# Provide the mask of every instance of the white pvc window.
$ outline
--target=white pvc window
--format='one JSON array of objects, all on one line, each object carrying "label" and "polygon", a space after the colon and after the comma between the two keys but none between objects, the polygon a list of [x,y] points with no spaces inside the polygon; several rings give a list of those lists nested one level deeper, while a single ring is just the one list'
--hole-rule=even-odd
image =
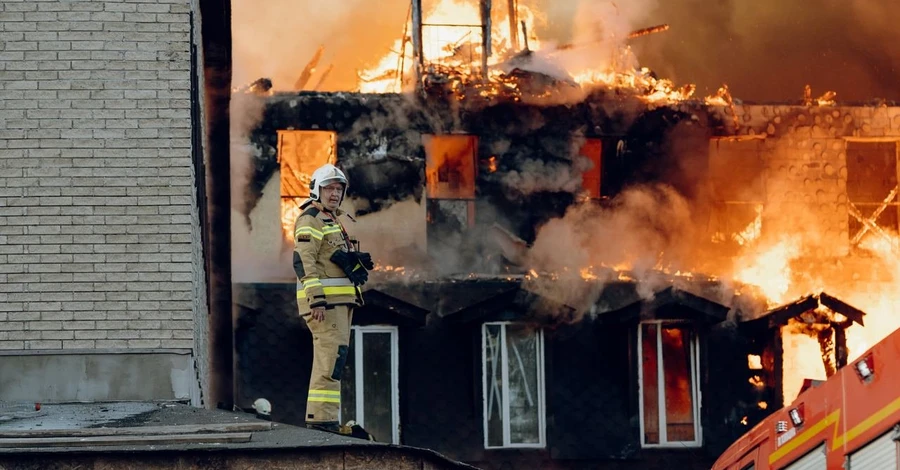
[{"label": "white pvc window", "polygon": [[699,447],[702,442],[700,419],[699,364],[698,343],[696,332],[689,324],[657,321],[641,323],[638,330],[638,359],[642,447]]},{"label": "white pvc window", "polygon": [[398,335],[397,328],[393,326],[352,326],[350,346],[341,384],[341,422],[355,421],[373,435],[378,442],[400,443],[398,363]]},{"label": "white pvc window", "polygon": [[483,406],[485,448],[545,448],[545,398],[543,336],[542,331],[522,324],[502,322],[484,324],[482,330]]}]

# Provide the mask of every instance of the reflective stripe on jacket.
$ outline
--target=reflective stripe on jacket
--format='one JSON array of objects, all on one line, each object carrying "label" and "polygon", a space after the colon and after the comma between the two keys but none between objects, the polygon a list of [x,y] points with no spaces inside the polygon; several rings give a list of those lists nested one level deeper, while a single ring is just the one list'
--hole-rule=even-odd
[{"label": "reflective stripe on jacket", "polygon": [[340,213],[333,214],[325,211],[319,203],[313,201],[295,221],[294,236],[295,270],[298,276],[297,293],[298,305],[301,314],[308,313],[311,307],[341,305],[361,306],[363,302],[360,288],[353,285],[341,268],[329,260],[336,250],[347,250],[349,246],[337,217]]}]

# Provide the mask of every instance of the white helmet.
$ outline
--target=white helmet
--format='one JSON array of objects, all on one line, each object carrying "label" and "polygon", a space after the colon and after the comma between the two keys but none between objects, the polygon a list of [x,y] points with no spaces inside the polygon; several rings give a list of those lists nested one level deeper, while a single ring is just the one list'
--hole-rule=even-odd
[{"label": "white helmet", "polygon": [[332,164],[326,164],[313,172],[310,184],[310,199],[320,201],[320,188],[336,182],[344,184],[344,189],[341,195],[341,203],[347,191],[348,184],[348,180],[343,172]]}]

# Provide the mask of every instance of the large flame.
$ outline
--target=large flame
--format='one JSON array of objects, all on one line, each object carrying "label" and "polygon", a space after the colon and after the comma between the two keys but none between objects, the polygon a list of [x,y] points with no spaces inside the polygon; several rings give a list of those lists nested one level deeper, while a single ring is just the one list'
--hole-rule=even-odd
[{"label": "large flame", "polygon": [[[492,11],[491,46],[487,79],[495,87],[492,91],[480,93],[493,95],[516,90],[516,85],[509,80],[510,69],[522,68],[543,73],[576,87],[588,89],[601,85],[609,88],[633,90],[634,94],[652,103],[681,101],[692,98],[695,88],[692,84],[678,87],[670,80],[657,78],[646,68],[638,68],[626,40],[667,30],[669,25],[660,25],[636,31],[627,37],[606,39],[595,43],[558,46],[544,43],[534,34],[535,14],[525,6],[518,4],[516,12],[518,22],[525,26],[517,31],[520,40],[513,40],[509,27],[509,12],[501,9]],[[477,2],[472,0],[440,0],[434,9],[425,13],[422,30],[423,60],[426,71],[469,77],[480,76],[483,52],[480,14]],[[411,33],[411,25],[407,24],[406,30],[389,51],[370,68],[359,73],[359,90],[368,93],[387,93],[408,91],[412,86],[414,63]],[[576,64],[566,58],[574,55],[582,57]],[[584,63],[588,56],[596,63]]]},{"label": "large flame", "polygon": [[[481,18],[477,2],[464,0],[440,0],[436,7],[423,18],[422,39],[425,63],[455,68],[465,73],[474,68],[480,68],[483,51],[481,40]],[[396,40],[392,49],[377,62],[375,66],[360,72],[360,91],[366,93],[388,93],[405,91],[410,85],[409,78],[414,67],[412,41],[408,34],[411,29],[408,24],[406,34]],[[504,26],[508,24],[508,11],[500,15],[493,11],[491,34],[492,64],[496,62],[496,58],[503,58],[514,52],[511,47],[514,42]],[[540,48],[540,41],[532,35],[535,17],[527,7],[519,5],[517,11],[519,21],[524,23],[529,34],[528,43],[530,48]]]},{"label": "large flame", "polygon": [[768,247],[752,251],[735,260],[734,279],[747,284],[757,286],[772,304],[783,303],[790,288],[792,276],[790,261],[800,255],[800,245],[797,239],[787,237]]},{"label": "large flame", "polygon": [[[824,291],[834,295],[866,313],[865,327],[853,326],[847,330],[848,359],[851,361],[900,326],[900,259],[896,256],[900,238],[891,233],[866,236],[860,244],[860,248],[868,252],[865,262],[867,271],[881,271],[882,282],[864,281],[857,278],[861,275],[851,269],[834,269],[819,273],[822,260],[815,257],[798,236],[786,236],[765,246],[753,247],[745,254],[735,260],[734,279],[758,287],[773,306],[808,295]],[[820,343],[814,335],[815,327],[794,324],[783,327],[784,375],[783,393],[786,401],[790,402],[798,395],[804,378],[823,380],[827,378]],[[838,320],[843,316],[831,312]]]}]

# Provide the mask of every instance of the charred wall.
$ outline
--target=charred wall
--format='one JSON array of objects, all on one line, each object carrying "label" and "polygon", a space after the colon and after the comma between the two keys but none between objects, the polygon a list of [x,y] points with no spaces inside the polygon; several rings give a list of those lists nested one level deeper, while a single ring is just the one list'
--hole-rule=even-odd
[{"label": "charred wall", "polygon": [[[452,96],[371,95],[338,93],[280,94],[266,98],[262,119],[251,135],[251,176],[239,209],[247,219],[262,197],[264,187],[278,170],[278,130],[325,130],[337,133],[336,157],[351,179],[349,194],[359,215],[378,212],[401,200],[427,200],[428,244],[431,255],[444,259],[442,272],[494,272],[501,267],[495,262],[482,262],[493,255],[485,245],[486,231],[496,223],[524,240],[533,241],[537,230],[546,220],[562,216],[584,190],[581,173],[594,164],[580,153],[587,139],[597,139],[602,149],[598,197],[611,197],[630,185],[651,182],[670,184],[688,197],[699,194],[697,182],[704,171],[709,120],[702,108],[683,106],[653,108],[635,98],[605,96],[599,92],[573,104],[528,104],[510,99],[461,101]],[[426,148],[422,141],[430,136],[469,135],[477,139],[472,197],[452,198],[427,194]]]}]

